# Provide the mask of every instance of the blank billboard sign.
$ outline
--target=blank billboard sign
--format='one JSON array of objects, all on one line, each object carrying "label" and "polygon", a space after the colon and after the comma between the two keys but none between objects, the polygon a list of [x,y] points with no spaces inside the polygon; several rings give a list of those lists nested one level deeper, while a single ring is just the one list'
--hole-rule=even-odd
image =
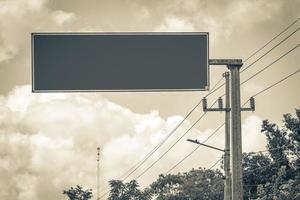
[{"label": "blank billboard sign", "polygon": [[80,92],[91,91],[174,91],[207,90],[209,81],[208,78],[208,33],[190,32],[182,33],[156,33],[32,33],[32,88],[33,92],[69,92],[76,91]]}]

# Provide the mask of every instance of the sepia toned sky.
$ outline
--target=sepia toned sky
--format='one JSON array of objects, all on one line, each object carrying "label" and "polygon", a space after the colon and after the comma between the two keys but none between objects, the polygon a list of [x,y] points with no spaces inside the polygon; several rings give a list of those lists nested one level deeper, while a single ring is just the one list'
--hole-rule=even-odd
[{"label": "sepia toned sky", "polygon": [[[105,191],[108,180],[118,178],[141,159],[169,133],[207,92],[121,93],[58,93],[37,94],[31,92],[31,63],[30,44],[31,32],[44,32],[159,31],[204,31],[210,34],[209,58],[236,58],[245,59],[299,17],[300,0],[179,0],[50,0],[0,0],[0,189],[0,200],[42,200],[65,199],[61,190],[77,184],[95,191],[96,179],[96,148],[101,145],[101,190]],[[261,120],[268,119],[273,122],[280,123],[284,113],[294,113],[295,108],[299,108],[300,100],[299,90],[300,75],[298,74],[255,98],[257,111],[242,113],[243,122],[243,150],[247,152],[265,149],[265,138],[260,132]],[[196,146],[184,141],[188,138],[196,138],[203,140],[224,122],[224,113],[208,113],[167,155],[142,177],[138,181],[144,187],[156,179],[158,174],[166,172]],[[241,87],[242,103],[252,95],[300,68],[299,49],[297,49]],[[241,75],[241,81],[246,79],[300,43],[300,36],[297,32]],[[175,169],[173,173],[186,171],[194,167],[209,167],[222,155],[212,150],[201,148],[188,159]],[[163,146],[130,178],[134,178],[156,159],[192,125],[202,114],[201,105]],[[243,65],[249,65],[290,33],[299,28],[299,20],[293,27]],[[210,70],[210,82],[213,86],[227,69],[222,66],[212,66]],[[206,143],[222,148],[224,144],[223,129]],[[209,105],[225,91],[221,90],[208,98]]]}]

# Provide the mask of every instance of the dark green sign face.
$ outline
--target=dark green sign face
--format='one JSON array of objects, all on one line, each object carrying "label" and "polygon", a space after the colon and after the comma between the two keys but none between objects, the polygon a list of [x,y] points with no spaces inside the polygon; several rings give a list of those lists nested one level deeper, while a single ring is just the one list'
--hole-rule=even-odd
[{"label": "dark green sign face", "polygon": [[187,33],[32,33],[32,86],[33,92],[58,92],[79,91],[83,92],[88,91],[175,91],[206,90],[208,86],[208,33],[189,32]]}]

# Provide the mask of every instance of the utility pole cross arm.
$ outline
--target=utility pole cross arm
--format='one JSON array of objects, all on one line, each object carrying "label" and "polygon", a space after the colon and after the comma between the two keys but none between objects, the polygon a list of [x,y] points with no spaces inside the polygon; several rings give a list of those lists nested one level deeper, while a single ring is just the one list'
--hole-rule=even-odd
[{"label": "utility pole cross arm", "polygon": [[243,64],[243,63],[242,59],[209,59],[209,65],[227,65],[225,66],[232,65],[238,65],[242,66]]},{"label": "utility pole cross arm", "polygon": [[207,99],[204,97],[202,100],[203,111],[206,112],[212,111],[213,112],[219,112],[226,111],[230,111],[230,108],[225,107],[227,108],[224,108],[223,105],[223,100],[220,96],[220,98],[218,98],[218,108],[210,108],[212,107],[208,108],[207,105]]},{"label": "utility pole cross arm", "polygon": [[241,108],[241,111],[255,111],[255,101],[254,97],[251,97],[249,100],[250,104],[249,102],[250,106],[250,107],[245,108]]}]

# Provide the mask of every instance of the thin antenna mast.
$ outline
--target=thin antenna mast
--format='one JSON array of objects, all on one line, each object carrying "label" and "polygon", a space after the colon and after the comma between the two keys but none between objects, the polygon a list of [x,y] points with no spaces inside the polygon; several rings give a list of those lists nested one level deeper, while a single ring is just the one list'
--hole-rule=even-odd
[{"label": "thin antenna mast", "polygon": [[97,200],[101,199],[100,198],[99,196],[100,192],[100,147],[97,147]]}]

